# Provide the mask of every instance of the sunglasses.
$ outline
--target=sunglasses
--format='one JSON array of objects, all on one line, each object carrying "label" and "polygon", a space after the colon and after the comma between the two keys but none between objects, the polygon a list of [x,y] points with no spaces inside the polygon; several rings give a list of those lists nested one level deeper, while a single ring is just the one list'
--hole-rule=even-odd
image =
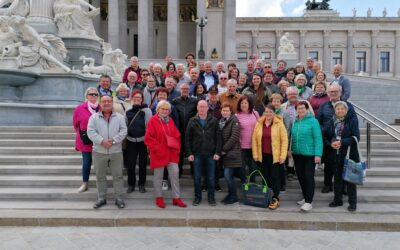
[{"label": "sunglasses", "polygon": [[142,76],[149,76],[149,74],[142,74]]},{"label": "sunglasses", "polygon": [[227,80],[229,78],[220,78],[220,80]]},{"label": "sunglasses", "polygon": [[86,95],[91,96],[96,96],[97,98],[98,94],[96,93],[90,93]]}]

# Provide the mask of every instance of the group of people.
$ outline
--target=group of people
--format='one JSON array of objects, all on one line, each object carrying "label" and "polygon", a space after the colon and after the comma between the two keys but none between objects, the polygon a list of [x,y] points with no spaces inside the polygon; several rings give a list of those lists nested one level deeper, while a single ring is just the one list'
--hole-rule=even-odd
[{"label": "group of people", "polygon": [[209,205],[216,206],[215,191],[222,191],[218,180],[223,174],[228,188],[227,195],[221,202],[227,205],[239,202],[235,177],[239,178],[241,183],[258,181],[253,177],[247,181],[247,176],[258,168],[273,191],[269,208],[273,210],[280,206],[280,192],[286,190],[286,181],[293,181],[296,175],[302,191],[303,199],[297,202],[302,211],[311,211],[315,188],[314,173],[317,165],[324,163],[324,182],[323,193],[335,191],[330,207],[343,206],[342,195],[347,192],[349,199],[348,211],[355,211],[357,203],[356,185],[342,181],[342,175],[347,148],[351,147],[350,159],[359,160],[355,139],[359,139],[358,119],[352,105],[347,101],[350,96],[350,82],[342,73],[342,65],[335,65],[332,72],[335,79],[328,83],[320,64],[311,58],[307,58],[306,66],[299,62],[294,68],[286,68],[286,61],[278,61],[274,72],[271,63],[260,60],[248,60],[246,71],[242,74],[233,62],[226,66],[220,61],[214,69],[211,62],[196,62],[195,55],[188,53],[185,64],[175,64],[170,57],[166,59],[166,72],[161,65],[151,63],[147,69],[140,68],[138,57],[131,57],[131,66],[126,69],[122,82],[115,91],[111,89],[111,78],[106,75],[100,76],[98,88],[90,87],[85,92],[86,101],[77,107],[74,113],[73,121],[76,132],[76,150],[82,152],[82,184],[78,191],[83,192],[87,191],[92,159],[96,171],[98,199],[93,208],[99,208],[106,204],[107,183],[106,178],[107,167],[111,169],[116,198],[115,203],[119,208],[125,207],[123,196],[123,166],[127,167],[128,181],[127,194],[136,190],[136,162],[139,169],[138,192],[145,193],[148,156],[154,174],[153,183],[156,205],[161,208],[166,207],[161,191],[171,188],[173,199],[172,204],[181,207],[187,206],[180,197],[179,180],[182,176],[184,161],[188,160],[194,183],[194,194],[193,205],[197,207],[202,201],[202,193],[206,192]]}]

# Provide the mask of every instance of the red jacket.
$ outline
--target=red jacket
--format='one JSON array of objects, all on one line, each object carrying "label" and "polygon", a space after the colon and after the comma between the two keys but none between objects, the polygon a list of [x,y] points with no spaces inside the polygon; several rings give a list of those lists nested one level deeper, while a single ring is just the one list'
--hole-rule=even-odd
[{"label": "red jacket", "polygon": [[313,95],[308,98],[308,100],[312,107],[315,115],[315,117],[318,113],[320,105],[328,101],[329,101],[329,99],[328,95],[325,95],[321,97],[318,97]]},{"label": "red jacket", "polygon": [[137,75],[137,80],[136,82],[140,83],[142,82],[141,73],[141,69],[139,66],[135,71],[131,66],[127,68],[126,68],[123,75],[122,81],[123,83],[127,83],[128,74],[132,71],[136,73]]},{"label": "red jacket", "polygon": [[144,141],[150,152],[150,168],[159,168],[167,166],[170,162],[178,164],[179,162],[179,158],[180,150],[169,148],[167,145],[167,141],[165,133],[170,136],[175,137],[180,143],[180,134],[174,123],[170,118],[168,124],[164,122],[156,114],[150,118],[147,126]]},{"label": "red jacket", "polygon": [[85,102],[81,104],[74,110],[73,117],[73,125],[76,133],[75,144],[75,148],[77,151],[84,152],[92,152],[92,144],[88,145],[83,144],[82,140],[80,138],[79,128],[83,131],[87,130],[88,121],[91,115],[92,115],[90,111],[88,109],[88,104],[89,103]]}]

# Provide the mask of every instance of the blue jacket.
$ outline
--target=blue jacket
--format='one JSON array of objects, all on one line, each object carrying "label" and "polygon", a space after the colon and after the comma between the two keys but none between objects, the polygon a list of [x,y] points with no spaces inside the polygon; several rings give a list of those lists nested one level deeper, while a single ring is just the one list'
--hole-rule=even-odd
[{"label": "blue jacket", "polygon": [[323,148],[323,143],[321,131],[318,121],[310,114],[307,114],[302,120],[298,120],[298,118],[296,118],[292,127],[291,136],[291,148],[292,154],[302,155],[307,156],[322,156]]},{"label": "blue jacket", "polygon": [[[205,84],[205,78],[204,73],[206,72],[202,71],[201,71],[199,75],[198,81],[203,84]],[[214,85],[216,85],[220,82],[219,81],[218,75],[213,72],[212,71],[212,75],[214,79]],[[208,88],[211,86],[207,86]],[[207,90],[208,92],[208,89]]]},{"label": "blue jacket", "polygon": [[342,92],[341,99],[342,101],[346,101],[350,98],[351,92],[351,87],[350,80],[346,77],[343,75],[339,76],[339,79],[335,79],[335,80],[330,83],[337,82],[342,88]]}]

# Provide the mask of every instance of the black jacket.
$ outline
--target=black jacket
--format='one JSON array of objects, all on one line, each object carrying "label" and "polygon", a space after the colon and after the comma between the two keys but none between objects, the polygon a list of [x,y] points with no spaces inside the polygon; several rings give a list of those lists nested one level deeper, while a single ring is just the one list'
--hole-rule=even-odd
[{"label": "black jacket", "polygon": [[[205,84],[205,80],[204,73],[206,72],[202,71],[201,71],[199,75],[198,81],[203,84]],[[220,82],[219,81],[218,75],[213,72],[212,71],[212,75],[214,79],[214,85],[216,85]],[[208,89],[207,90],[208,92]]]},{"label": "black jacket", "polygon": [[215,155],[213,154],[221,155],[221,147],[222,141],[220,128],[219,130],[218,120],[211,115],[207,115],[205,127],[203,128],[200,123],[200,119],[198,115],[197,115],[190,119],[187,127],[185,139],[185,147],[187,155],[197,155],[195,154],[204,155]]},{"label": "black jacket", "polygon": [[197,99],[193,97],[183,97],[182,96],[175,98],[172,102],[172,103],[175,107],[178,113],[179,119],[179,126],[178,128],[182,135],[183,134],[184,134],[186,130],[189,120],[196,115],[197,111]]},{"label": "black jacket", "polygon": [[347,153],[348,147],[351,146],[349,158],[357,162],[359,161],[359,154],[357,149],[357,145],[353,137],[354,135],[360,141],[360,133],[359,129],[358,120],[351,117],[351,114],[348,113],[345,118],[344,122],[344,126],[341,135],[341,147],[339,150],[339,152],[331,147],[331,143],[336,139],[334,124],[334,120],[333,116],[326,124],[326,126],[323,132],[323,140],[325,148],[324,155],[326,152],[325,160],[330,161],[334,161],[338,159],[341,164],[343,164]]},{"label": "black jacket", "polygon": [[[318,114],[315,114],[317,119],[319,121],[321,128],[323,134],[324,130],[328,127],[328,125],[335,113],[334,108],[330,100],[320,105],[319,109]],[[352,104],[348,102],[346,102],[348,106],[348,112],[346,116],[346,119],[352,119],[357,120],[357,124],[358,124],[357,115]]]},{"label": "black jacket", "polygon": [[[143,105],[141,106],[134,106],[126,112],[127,123],[128,129],[128,136],[133,138],[137,138],[142,137],[145,135],[146,125],[145,112],[141,110],[144,108],[147,108],[147,105]],[[132,121],[133,117],[134,118],[136,119]]]}]

